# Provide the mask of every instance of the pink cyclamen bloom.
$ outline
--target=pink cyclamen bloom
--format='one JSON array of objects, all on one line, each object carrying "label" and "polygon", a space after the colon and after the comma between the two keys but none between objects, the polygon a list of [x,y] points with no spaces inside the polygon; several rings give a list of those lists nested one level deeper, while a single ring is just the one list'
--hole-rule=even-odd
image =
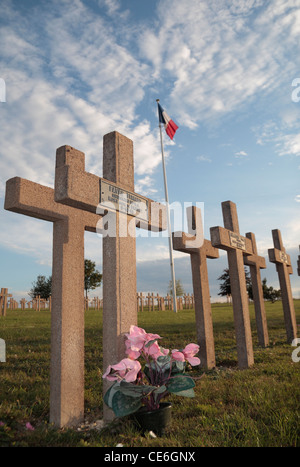
[{"label": "pink cyclamen bloom", "polygon": [[[131,325],[130,330],[130,332],[126,334],[126,336],[127,340],[125,344],[127,349],[127,355],[129,352],[129,350],[135,352],[141,352],[143,348],[146,343],[152,340],[158,339],[162,338],[160,336],[156,334],[148,333],[143,329],[133,325]],[[134,357],[137,358],[139,357]]]},{"label": "pink cyclamen bloom", "polygon": [[109,365],[106,371],[102,377],[110,381],[120,380],[124,380],[128,382],[132,382],[136,380],[138,372],[141,370],[141,366],[139,362],[129,358],[125,358],[115,365]]},{"label": "pink cyclamen bloom", "polygon": [[200,363],[200,359],[197,357],[194,356],[199,352],[199,345],[192,343],[190,344],[188,344],[183,351],[182,351],[186,360],[193,366],[199,365]]},{"label": "pink cyclamen bloom", "polygon": [[34,427],[32,426],[30,422],[27,422],[26,425],[26,429],[30,431],[34,431]]},{"label": "pink cyclamen bloom", "polygon": [[151,357],[155,360],[160,356],[164,356],[168,354],[170,350],[166,349],[165,349],[159,346],[157,342],[152,343],[149,347],[145,347],[144,350],[145,354],[150,356]]},{"label": "pink cyclamen bloom", "polygon": [[129,358],[134,360],[138,358],[141,354],[141,350],[133,350],[131,347],[131,342],[127,340],[125,343],[126,350],[125,351]]},{"label": "pink cyclamen bloom", "polygon": [[198,353],[200,347],[196,344],[191,343],[186,346],[182,351],[180,351],[176,349],[172,351],[172,358],[177,361],[183,361],[181,362],[187,361],[193,366],[199,365],[200,363],[200,358],[193,356]]},{"label": "pink cyclamen bloom", "polygon": [[172,356],[173,360],[180,361],[184,362],[185,360],[184,354],[178,350],[177,349],[173,349],[175,350],[172,350]]}]

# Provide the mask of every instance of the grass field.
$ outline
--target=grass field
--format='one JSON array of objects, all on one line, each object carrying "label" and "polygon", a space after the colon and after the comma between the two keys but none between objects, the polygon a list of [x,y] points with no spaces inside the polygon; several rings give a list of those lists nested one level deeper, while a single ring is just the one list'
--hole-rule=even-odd
[{"label": "grass field", "polygon": [[[213,305],[213,317],[217,367],[209,372],[194,368],[191,375],[202,376],[196,383],[196,397],[192,399],[175,396],[169,398],[173,405],[173,418],[171,428],[164,437],[152,439],[148,434],[141,436],[128,418],[117,420],[100,432],[94,429],[55,429],[49,422],[50,315],[49,311],[8,311],[7,317],[0,317],[0,337],[6,341],[6,362],[0,363],[0,446],[85,446],[112,447],[120,443],[128,447],[141,446],[187,447],[208,446],[276,446],[300,447],[300,362],[292,362],[293,347],[287,343],[281,301],[273,304],[266,302],[266,307],[270,344],[268,348],[262,349],[257,344],[253,304],[250,308],[255,364],[250,370],[238,370],[232,309],[230,305],[220,304]],[[87,421],[91,422],[101,418],[102,398],[102,312],[90,310],[85,313],[85,416]],[[196,336],[193,309],[176,313],[168,311],[139,313],[138,324],[149,332],[156,333],[163,337],[161,344],[164,348],[183,348],[187,343],[196,342]],[[300,300],[295,300],[297,322],[300,323]]]}]

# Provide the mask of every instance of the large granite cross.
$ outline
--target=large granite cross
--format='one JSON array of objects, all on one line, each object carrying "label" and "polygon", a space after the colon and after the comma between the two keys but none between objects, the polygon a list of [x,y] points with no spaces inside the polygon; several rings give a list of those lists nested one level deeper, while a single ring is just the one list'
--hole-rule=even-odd
[{"label": "large granite cross", "polygon": [[250,232],[246,233],[246,237],[250,239],[252,243],[253,255],[249,256],[244,256],[244,264],[250,266],[250,271],[252,287],[256,323],[258,339],[259,346],[265,347],[269,344],[269,340],[268,333],[266,316],[263,293],[261,278],[260,269],[265,269],[266,265],[265,258],[258,255],[257,250],[255,234]]},{"label": "large granite cross", "polygon": [[219,254],[218,250],[212,246],[210,241],[204,239],[201,214],[201,210],[194,206],[187,208],[188,230],[188,235],[184,232],[177,232],[173,233],[173,249],[190,254],[192,271],[193,288],[195,303],[195,312],[197,336],[197,340],[200,348],[199,355],[201,362],[201,366],[208,369],[216,367],[212,317],[207,264],[207,258],[218,258]]},{"label": "large granite cross", "polygon": [[235,203],[230,201],[222,202],[222,209],[224,224],[225,228],[219,227],[212,227],[210,230],[212,245],[216,247],[227,251],[232,300],[237,347],[238,364],[240,368],[247,368],[253,365],[254,361],[250,320],[246,284],[243,255],[253,255],[252,243],[250,239],[240,235],[237,211]]},{"label": "large granite cross", "polygon": [[[78,214],[85,211],[104,214],[103,221],[104,228],[108,228],[107,234],[103,233],[103,363],[104,369],[124,358],[124,334],[129,331],[130,325],[137,325],[136,288],[136,248],[135,227],[158,231],[166,228],[166,210],[165,206],[134,193],[134,171],[133,144],[131,140],[117,132],[112,132],[103,137],[103,179],[84,170],[84,155],[76,155],[77,162],[70,160],[56,172],[55,199],[59,202],[78,208]],[[109,420],[114,418],[113,412],[104,405],[104,419]],[[104,392],[108,383],[104,382]]]},{"label": "large granite cross", "polygon": [[269,261],[276,264],[276,268],[279,279],[284,316],[288,344],[292,342],[297,336],[297,327],[292,292],[289,275],[293,273],[290,256],[286,252],[283,243],[280,230],[276,229],[272,231],[274,247],[273,249],[268,249]]},{"label": "large granite cross", "polygon": [[[84,230],[96,232],[96,226],[99,230],[102,225],[101,218],[94,213],[79,211],[72,207],[55,202],[53,189],[21,178],[16,177],[7,181],[6,186],[5,209],[29,216],[53,222],[53,253],[52,278],[51,344],[50,381],[50,421],[59,427],[76,425],[83,421],[84,414],[84,246]],[[66,146],[58,149],[56,156],[56,165],[57,169],[71,160],[76,162],[76,170],[84,170],[82,157],[78,157],[81,153],[70,147]]]}]

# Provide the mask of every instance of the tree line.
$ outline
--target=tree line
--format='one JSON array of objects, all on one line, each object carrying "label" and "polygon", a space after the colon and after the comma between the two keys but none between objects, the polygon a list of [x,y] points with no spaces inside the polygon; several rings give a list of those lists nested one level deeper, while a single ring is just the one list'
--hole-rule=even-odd
[{"label": "tree line", "polygon": [[[85,269],[84,286],[86,298],[87,298],[89,290],[92,290],[100,286],[102,281],[102,275],[96,268],[96,263],[88,259],[85,259]],[[52,285],[52,276],[46,277],[40,274],[32,285],[33,285],[29,293],[30,297],[33,298],[39,296],[44,299],[48,300],[51,295]],[[220,282],[220,289],[219,296],[231,296],[231,290],[229,273],[229,269],[227,267],[218,278]],[[273,302],[280,298],[281,294],[280,290],[275,289],[271,286],[267,286],[267,280],[265,277],[262,282],[263,295],[264,299]],[[248,270],[245,268],[246,285],[249,298],[253,301],[253,294],[251,280]],[[176,282],[176,293],[177,297],[184,295],[184,289],[179,278]],[[168,288],[168,292],[171,296],[173,295],[172,282],[170,280]]]},{"label": "tree line", "polygon": [[[85,269],[84,282],[84,286],[86,298],[87,298],[89,290],[92,290],[100,286],[102,281],[102,275],[96,268],[96,263],[88,259],[85,259],[84,262]],[[32,299],[39,296],[43,299],[48,300],[51,295],[52,289],[52,276],[47,277],[39,274],[36,281],[32,285],[29,295]]]},{"label": "tree line", "polygon": [[[231,296],[231,290],[229,272],[229,268],[225,268],[222,275],[218,277],[218,280],[221,281],[220,287],[220,291],[217,295],[224,296]],[[271,286],[267,286],[267,280],[265,277],[262,281],[262,285],[263,295],[264,299],[272,302],[273,303],[278,299],[279,299],[281,295],[281,290],[275,289]],[[251,279],[248,271],[245,267],[245,272],[246,284],[248,295],[251,300],[253,300],[253,295]]]}]

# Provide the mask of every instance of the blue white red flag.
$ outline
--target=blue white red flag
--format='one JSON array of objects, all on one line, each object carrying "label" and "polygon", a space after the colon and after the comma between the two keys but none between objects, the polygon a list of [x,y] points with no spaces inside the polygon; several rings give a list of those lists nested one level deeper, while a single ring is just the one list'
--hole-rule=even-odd
[{"label": "blue white red flag", "polygon": [[163,124],[165,128],[167,135],[171,138],[169,139],[173,139],[174,136],[178,127],[161,106],[158,102],[158,110],[159,118],[159,122]]}]

